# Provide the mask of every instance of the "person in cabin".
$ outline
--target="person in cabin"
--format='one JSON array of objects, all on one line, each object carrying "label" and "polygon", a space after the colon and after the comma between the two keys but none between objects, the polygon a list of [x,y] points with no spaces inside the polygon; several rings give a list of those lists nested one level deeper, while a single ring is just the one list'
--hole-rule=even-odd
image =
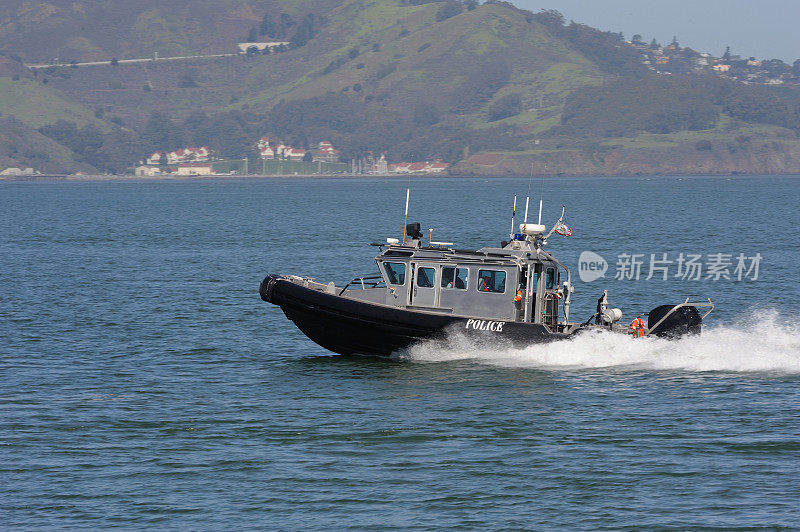
[{"label": "person in cabin", "polygon": [[486,277],[481,277],[480,282],[479,291],[488,292],[490,291],[488,283]]}]

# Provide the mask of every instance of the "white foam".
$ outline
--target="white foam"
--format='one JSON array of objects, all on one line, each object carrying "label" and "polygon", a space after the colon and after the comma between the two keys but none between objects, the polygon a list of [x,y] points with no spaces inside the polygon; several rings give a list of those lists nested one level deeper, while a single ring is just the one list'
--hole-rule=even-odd
[{"label": "white foam", "polygon": [[532,345],[521,349],[509,348],[477,348],[465,337],[452,337],[445,343],[426,343],[411,348],[405,357],[413,361],[434,362],[465,360],[506,367],[522,367],[554,369],[607,368],[699,371],[800,373],[800,330],[796,325],[780,322],[777,312],[761,312],[759,319],[740,320],[730,325],[705,326],[701,335],[671,341],[657,338],[635,338],[608,332],[594,332],[563,341]]}]

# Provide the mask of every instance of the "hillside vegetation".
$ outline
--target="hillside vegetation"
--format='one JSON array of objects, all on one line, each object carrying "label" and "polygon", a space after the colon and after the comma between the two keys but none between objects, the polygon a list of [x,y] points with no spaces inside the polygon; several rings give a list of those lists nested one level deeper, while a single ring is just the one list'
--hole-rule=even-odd
[{"label": "hillside vegetation", "polygon": [[[206,144],[222,157],[254,156],[254,140],[265,134],[305,147],[325,139],[333,142],[347,159],[385,151],[391,160],[445,159],[463,173],[528,173],[531,163],[562,173],[629,172],[611,164],[616,150],[651,150],[647,156],[678,162],[718,156],[722,149],[748,155],[755,144],[740,141],[754,133],[792,147],[800,130],[800,100],[795,90],[750,86],[701,74],[659,76],[649,73],[637,51],[614,34],[569,22],[554,11],[528,12],[505,2],[435,2],[388,0],[301,1],[184,1],[181,9],[168,9],[150,0],[118,6],[108,0],[54,2],[53,7],[13,0],[13,16],[0,14],[0,45],[9,75],[0,78],[0,109],[66,148],[70,163],[121,172],[151,151]],[[102,59],[151,55],[153,44],[176,53],[229,53],[236,42],[248,38],[289,40],[292,44],[283,52],[208,59],[41,69],[19,73],[19,61],[43,60],[51,48],[65,58]],[[569,161],[585,161],[571,172]],[[75,42],[89,50],[78,54]]]},{"label": "hillside vegetation", "polygon": [[0,11],[0,52],[18,55],[28,63],[47,62],[57,58],[65,62],[75,61],[109,60],[113,57],[122,58],[152,57],[156,51],[162,56],[231,52],[235,42],[245,40],[250,30],[259,27],[265,13],[285,13],[298,23],[306,13],[325,12],[340,2],[333,0],[197,0],[164,2],[160,0],[52,0],[44,2],[25,0],[3,0],[3,7]]}]

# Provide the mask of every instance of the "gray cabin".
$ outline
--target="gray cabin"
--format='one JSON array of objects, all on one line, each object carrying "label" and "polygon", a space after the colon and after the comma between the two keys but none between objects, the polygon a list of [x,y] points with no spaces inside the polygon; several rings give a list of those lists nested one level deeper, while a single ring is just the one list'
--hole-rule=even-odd
[{"label": "gray cabin", "polygon": [[[542,324],[553,332],[562,332],[568,328],[570,283],[570,270],[541,248],[541,240],[526,238],[504,242],[502,247],[486,247],[474,251],[447,248],[435,242],[423,247],[419,234],[408,243],[373,244],[382,248],[376,259],[380,276],[353,279],[340,293],[347,297],[410,310],[472,318],[481,318]],[[561,285],[561,270],[566,274],[567,282]],[[346,290],[360,286],[363,290]]]}]

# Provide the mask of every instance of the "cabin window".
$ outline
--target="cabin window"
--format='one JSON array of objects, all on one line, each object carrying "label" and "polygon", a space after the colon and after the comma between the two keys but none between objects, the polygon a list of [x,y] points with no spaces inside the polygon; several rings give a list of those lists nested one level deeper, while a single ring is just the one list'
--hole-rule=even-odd
[{"label": "cabin window", "polygon": [[548,268],[546,271],[546,289],[551,290],[549,289],[554,289],[556,280],[555,279],[555,273],[556,273],[554,268]]},{"label": "cabin window", "polygon": [[433,288],[435,285],[435,269],[428,267],[420,267],[417,272],[417,286],[425,288]]},{"label": "cabin window", "polygon": [[505,293],[506,276],[506,271],[484,270],[479,270],[477,291],[495,293]]},{"label": "cabin window", "polygon": [[454,289],[464,290],[467,288],[468,270],[464,268],[444,267],[442,270],[441,288]]},{"label": "cabin window", "polygon": [[405,283],[406,263],[397,263],[387,262],[383,264],[390,284],[397,285],[404,285]]}]

